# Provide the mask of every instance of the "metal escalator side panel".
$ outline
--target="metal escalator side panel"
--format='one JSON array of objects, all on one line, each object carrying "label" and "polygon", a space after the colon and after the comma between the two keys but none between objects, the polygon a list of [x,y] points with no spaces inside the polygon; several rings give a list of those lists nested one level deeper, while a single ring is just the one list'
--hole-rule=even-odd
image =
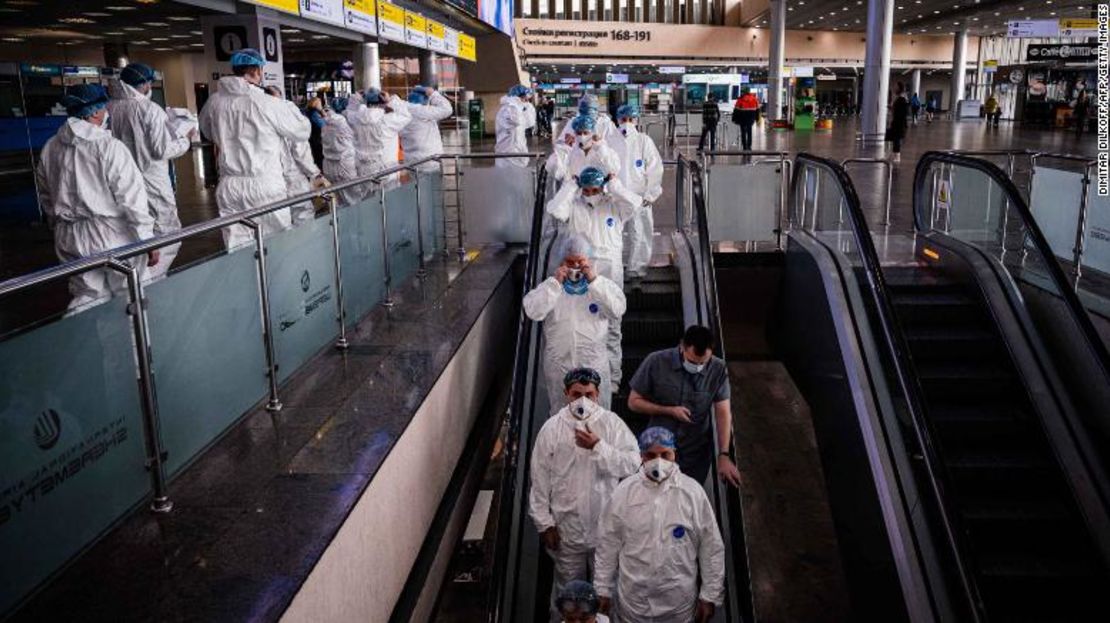
[{"label": "metal escalator side panel", "polygon": [[[798,318],[785,320],[792,329],[782,339],[790,356],[784,358],[799,386],[810,385],[807,398],[817,393],[805,379],[818,375],[837,383],[840,377],[849,387],[848,393],[874,490],[869,502],[877,505],[886,538],[890,563],[895,567],[906,620],[919,622],[955,620],[942,571],[934,553],[936,549],[901,432],[898,417],[877,342],[870,325],[865,297],[847,262],[837,260],[837,253],[809,234],[794,231],[787,234],[787,284],[783,290],[796,292],[786,309],[796,311]],[[832,326],[834,343],[824,345],[825,355],[839,361],[818,363],[819,371],[801,372],[820,358],[821,341],[805,331],[815,331],[822,315]],[[814,296],[811,279],[820,279],[820,296]]]}]

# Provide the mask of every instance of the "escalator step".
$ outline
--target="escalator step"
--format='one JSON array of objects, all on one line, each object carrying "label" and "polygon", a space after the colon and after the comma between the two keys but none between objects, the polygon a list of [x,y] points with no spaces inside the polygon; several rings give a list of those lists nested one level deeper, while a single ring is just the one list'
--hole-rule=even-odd
[{"label": "escalator step", "polygon": [[682,338],[683,328],[681,322],[676,322],[676,317],[672,312],[654,310],[652,311],[638,311],[626,313],[622,320],[623,344],[665,347],[675,345]]},{"label": "escalator step", "polygon": [[681,316],[682,305],[681,294],[677,287],[669,284],[648,284],[641,287],[626,288],[627,310],[632,311],[639,311],[654,310],[671,312],[677,317]]},{"label": "escalator step", "polygon": [[949,326],[973,326],[983,322],[982,313],[975,300],[960,292],[949,292],[916,291],[909,293],[894,293],[893,302],[902,321],[908,327],[918,324]]},{"label": "escalator step", "polygon": [[917,371],[927,399],[932,400],[965,401],[976,404],[1006,401],[1014,392],[1023,392],[1019,381],[1007,366],[1000,366],[992,361],[978,362],[962,362],[956,363],[927,361],[917,361]]},{"label": "escalator step", "polygon": [[949,358],[959,360],[980,360],[998,357],[1003,347],[995,334],[984,329],[974,327],[918,326],[906,327],[906,334],[914,359],[919,361]]},{"label": "escalator step", "polygon": [[940,287],[964,287],[955,281],[936,270],[916,267],[895,267],[890,266],[882,268],[883,277],[890,289],[897,289],[919,287],[935,288]]}]

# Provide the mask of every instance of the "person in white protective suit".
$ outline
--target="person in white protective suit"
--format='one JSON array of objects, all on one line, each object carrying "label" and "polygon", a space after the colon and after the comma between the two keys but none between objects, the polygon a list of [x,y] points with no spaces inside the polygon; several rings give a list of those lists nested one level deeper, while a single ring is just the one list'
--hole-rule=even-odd
[{"label": "person in white protective suit", "polygon": [[[452,102],[433,87],[417,86],[410,93],[408,99],[408,110],[413,120],[401,131],[400,137],[406,162],[415,162],[425,158],[443,153],[443,143],[438,124],[441,120],[448,118],[453,112]],[[437,169],[438,165],[433,160],[418,166],[418,169],[424,171]]]},{"label": "person in white protective suit", "polygon": [[[231,64],[234,75],[219,78],[217,91],[208,100],[199,117],[201,132],[215,143],[218,160],[219,182],[216,195],[220,216],[228,216],[287,198],[286,187],[282,172],[282,153],[285,149],[284,140],[307,141],[310,135],[310,123],[303,114],[268,95],[260,88],[264,59],[257,50],[246,48],[232,53]],[[289,210],[281,209],[258,217],[255,221],[266,235],[289,228],[291,223]],[[222,229],[226,248],[231,249],[253,242],[252,229],[242,225],[234,225]]]},{"label": "person in white protective suit", "polygon": [[[350,101],[346,98],[337,98],[332,101],[331,106],[325,117],[326,124],[322,131],[323,171],[326,178],[335,184],[355,179],[357,175],[357,157],[355,148],[353,131],[343,113],[347,108]],[[362,198],[362,191],[357,186],[338,191],[338,198],[340,205],[350,205]]]},{"label": "person in white protective suit", "polygon": [[[514,85],[502,99],[495,120],[496,141],[495,146],[495,153],[524,153],[528,151],[526,133],[527,129],[534,127],[536,121],[534,108],[529,101],[531,90],[523,85]],[[530,159],[522,157],[520,158],[497,158],[494,164],[499,167],[527,167]]]},{"label": "person in white protective suit", "polygon": [[[131,63],[122,70],[118,79],[111,82],[109,90],[112,97],[107,106],[111,119],[110,128],[112,135],[126,145],[143,175],[146,188],[149,208],[154,219],[154,235],[169,234],[181,228],[173,185],[170,178],[169,161],[185,154],[197,136],[195,129],[180,137],[171,129],[167,115],[163,108],[150,99],[154,70],[143,64]],[[156,279],[166,274],[182,245],[178,243],[161,248],[160,262],[146,271],[145,279]]]},{"label": "person in white protective suit", "polygon": [[560,254],[563,260],[553,274],[523,297],[524,312],[534,321],[542,321],[544,326],[544,370],[552,413],[559,408],[557,397],[562,396],[564,376],[569,370],[583,366],[602,371],[599,386],[602,406],[609,408],[612,391],[607,346],[610,323],[619,323],[626,309],[626,299],[621,287],[606,277],[599,275],[589,261],[589,243],[581,236],[572,234],[562,241]]},{"label": "person in white protective suit", "polygon": [[621,482],[614,491],[599,520],[594,583],[601,602],[601,611],[624,623],[679,623],[710,621],[717,607],[723,603],[725,564],[724,546],[712,506],[702,485],[682,473],[676,462],[674,433],[661,427],[650,427],[639,436],[642,465],[638,474]]},{"label": "person in white protective suit", "polygon": [[[620,417],[597,404],[599,373],[591,368],[576,368],[565,375],[565,404],[559,412],[546,420],[536,438],[531,460],[530,515],[554,564],[554,596],[559,594],[570,581],[590,579],[599,518],[613,491],[621,480],[636,473],[640,460],[636,438]],[[558,603],[553,602],[552,621],[559,621]]]},{"label": "person in white protective suit", "polygon": [[[61,102],[70,116],[54,136],[45,143],[35,172],[40,205],[54,232],[55,251],[63,263],[133,243],[153,235],[154,219],[150,214],[144,178],[127,147],[106,129],[108,95],[101,85],[82,84],[68,88]],[[70,276],[71,311],[99,299],[126,291],[126,278],[116,271],[101,269]],[[145,263],[149,267],[159,264],[159,251],[150,251]]]},{"label": "person in white protective suit", "polygon": [[[325,188],[331,184],[314,162],[309,140],[296,141],[284,138],[281,158],[282,172],[286,187],[286,196],[291,197],[303,194],[315,189]],[[294,227],[314,220],[315,208],[312,201],[305,201],[291,207],[291,221]],[[300,113],[295,103],[284,99],[281,92],[276,86],[265,86],[265,91],[293,111]]]},{"label": "person in white protective suit", "polygon": [[[399,134],[412,120],[407,104],[395,95],[389,94],[374,88],[369,88],[364,97],[364,105],[352,110],[348,107],[347,118],[354,133],[357,158],[357,171],[359,177],[369,176],[377,172],[398,165]],[[398,177],[394,175],[388,178],[394,180]]]},{"label": "person in white protective suit", "polygon": [[621,159],[620,180],[631,191],[642,196],[643,204],[634,218],[629,221],[628,228],[629,238],[626,274],[634,278],[643,276],[652,257],[654,220],[652,203],[662,194],[663,163],[654,141],[636,128],[637,111],[633,106],[626,104],[617,109],[618,131],[610,135],[608,142]]},{"label": "person in white protective suit", "polygon": [[[616,131],[612,120],[606,115],[600,114],[598,98],[591,94],[586,94],[578,101],[578,116],[585,116],[594,117],[596,121],[595,133],[601,141],[606,141]],[[553,143],[558,144],[574,145],[576,131],[572,127],[573,119],[563,125],[560,131],[553,133]]]},{"label": "person in white protective suit", "polygon": [[[642,201],[641,197],[627,190],[616,177],[594,167],[586,167],[575,177],[576,184],[565,183],[546,206],[546,212],[569,233],[582,235],[592,246],[594,254],[594,266],[598,274],[605,276],[623,290],[623,231],[625,222],[634,216]],[[609,335],[607,341],[611,389],[617,391],[621,380],[621,322],[614,321],[609,323]]]},{"label": "person in white protective suit", "polygon": [[561,616],[562,623],[609,623],[609,617],[599,613],[600,601],[595,589],[591,583],[580,580],[575,580],[567,583],[556,595],[555,599],[556,609]]},{"label": "person in white protective suit", "polygon": [[545,165],[550,176],[559,183],[573,182],[573,178],[586,167],[592,166],[614,175],[619,174],[622,165],[620,157],[617,152],[600,139],[596,132],[596,117],[580,116],[574,119],[571,124],[575,133],[576,140],[574,145],[556,144]]}]

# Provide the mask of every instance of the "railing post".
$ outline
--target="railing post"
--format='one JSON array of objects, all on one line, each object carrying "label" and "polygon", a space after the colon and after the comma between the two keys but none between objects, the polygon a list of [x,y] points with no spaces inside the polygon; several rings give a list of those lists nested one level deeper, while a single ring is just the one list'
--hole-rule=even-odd
[{"label": "railing post", "polygon": [[381,234],[383,258],[384,280],[385,291],[382,305],[388,308],[392,308],[394,304],[392,297],[392,285],[391,266],[389,249],[388,230],[387,206],[385,198],[385,189],[384,184],[379,183],[379,203],[381,210],[381,221],[382,229]]},{"label": "railing post", "polygon": [[1079,284],[1082,274],[1082,263],[1084,252],[1085,240],[1085,229],[1087,220],[1088,204],[1088,197],[1091,178],[1090,177],[1091,165],[1087,165],[1084,169],[1084,175],[1082,181],[1082,193],[1080,199],[1075,245],[1073,251],[1073,288],[1078,290]]},{"label": "railing post", "polygon": [[415,177],[416,207],[417,217],[417,226],[418,246],[419,260],[418,269],[416,273],[417,278],[423,280],[427,274],[425,260],[425,256],[423,236],[423,229],[420,184],[420,171],[415,167],[410,169]]},{"label": "railing post", "polygon": [[462,171],[459,165],[460,159],[456,154],[454,158],[456,189],[457,230],[458,256],[458,260],[461,264],[465,259],[466,253],[464,241],[464,231],[463,227],[464,219],[463,194],[461,187]]},{"label": "railing post", "polygon": [[333,192],[327,196],[332,217],[332,232],[337,302],[337,319],[339,323],[339,337],[335,346],[342,351],[350,347],[346,335],[346,318],[343,287],[341,253],[337,194]]},{"label": "railing post", "polygon": [[446,172],[442,154],[436,159],[440,169],[440,198],[443,239],[443,244],[442,253],[445,258],[449,255],[447,227],[448,221],[447,217],[446,200],[447,189],[445,187]]},{"label": "railing post", "polygon": [[269,398],[266,409],[272,412],[276,412],[282,410],[282,404],[279,399],[278,392],[276,353],[274,346],[272,320],[268,290],[268,284],[263,230],[261,226],[252,219],[246,218],[239,223],[253,230],[256,248],[255,255],[258,280],[263,329],[264,346],[269,380]]},{"label": "railing post", "polygon": [[776,246],[779,251],[783,250],[782,238],[785,225],[785,218],[786,208],[789,198],[789,192],[788,192],[791,169],[791,161],[786,158],[785,154],[779,153],[780,178],[779,201],[777,208],[777,212]]},{"label": "railing post", "polygon": [[883,225],[888,227],[891,223],[890,216],[893,179],[893,167],[889,160],[882,160],[887,172],[886,183],[885,197],[884,218]]},{"label": "railing post", "polygon": [[[162,443],[158,410],[152,367],[149,336],[143,287],[136,267],[129,262],[113,259],[108,262],[109,268],[123,273],[126,277],[130,298],[128,313],[131,317],[135,342],[138,382],[143,420],[143,429],[147,454],[146,465],[150,475],[153,494],[149,509],[157,513],[169,513],[174,505],[167,495],[164,462],[167,457]],[[132,261],[144,261],[141,256]]]}]

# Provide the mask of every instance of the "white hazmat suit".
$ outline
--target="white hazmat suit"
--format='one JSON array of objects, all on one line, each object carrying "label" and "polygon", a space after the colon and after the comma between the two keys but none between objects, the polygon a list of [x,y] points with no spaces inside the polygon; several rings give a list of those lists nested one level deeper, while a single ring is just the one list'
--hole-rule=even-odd
[{"label": "white hazmat suit", "polygon": [[[594,266],[598,274],[606,277],[623,290],[623,232],[626,221],[632,218],[642,203],[642,198],[623,187],[618,178],[614,178],[606,185],[606,189],[593,206],[586,202],[575,183],[565,183],[546,207],[547,214],[566,228],[568,233],[580,235],[591,244],[594,254]],[[621,322],[616,321],[609,323],[609,335],[607,342],[611,388],[616,389],[622,380],[621,365],[622,354],[621,341]]]},{"label": "white hazmat suit", "polygon": [[[344,115],[331,111],[326,116],[326,124],[321,133],[322,145],[324,158],[323,171],[328,180],[335,184],[355,179],[357,175],[357,157],[355,148],[353,131]],[[358,202],[362,197],[360,186],[338,191],[340,205],[348,205]]]},{"label": "white hazmat suit", "polygon": [[[495,153],[524,153],[528,151],[526,136],[526,130],[535,125],[535,116],[534,107],[530,114],[526,103],[519,97],[506,95],[501,98],[501,104],[495,119],[496,140]],[[530,159],[522,157],[520,158],[502,158],[496,159],[495,165],[501,167],[513,166],[522,167],[527,167]]]},{"label": "white hazmat suit", "polygon": [[[647,477],[641,469],[639,474],[621,482],[612,493],[609,504],[602,512],[598,527],[594,583],[599,596],[615,598],[616,619],[623,623],[685,623],[693,620],[698,599],[720,606],[723,602],[725,566],[724,546],[712,506],[702,485],[681,473],[676,464],[672,475],[658,483]],[[698,586],[699,570],[701,579],[700,593]]]},{"label": "white hazmat suit", "polygon": [[558,143],[554,148],[545,165],[550,176],[559,183],[569,182],[573,185],[575,176],[584,168],[592,166],[600,169],[615,176],[619,175],[621,168],[621,161],[618,153],[603,142],[595,141],[587,152],[576,143],[573,147]]},{"label": "white hazmat suit", "polygon": [[662,193],[663,163],[654,141],[647,135],[638,131],[634,125],[628,124],[610,135],[608,143],[621,159],[620,180],[631,191],[642,196],[643,205],[629,222],[629,247],[627,272],[632,275],[643,276],[652,256],[654,222],[652,205]]},{"label": "white hazmat suit", "polygon": [[[219,178],[217,201],[221,216],[235,214],[286,198],[286,185],[283,177],[282,154],[285,149],[284,140],[307,141],[310,134],[310,122],[303,114],[239,76],[226,76],[219,79],[217,91],[208,101],[199,117],[201,131],[214,142],[218,150]],[[290,212],[285,209],[269,213],[257,219],[265,235],[290,227]],[[223,230],[225,245],[230,249],[251,242],[254,236],[248,226],[234,225]]]},{"label": "white hazmat suit", "polygon": [[[314,162],[308,140],[299,140],[283,139],[284,147],[281,158],[283,177],[285,181],[287,197],[291,197],[312,191],[312,181],[322,173]],[[313,221],[315,211],[312,201],[306,201],[291,207],[291,219],[294,226]],[[281,103],[291,109],[291,113],[301,113],[293,101],[281,99]]]},{"label": "white hazmat suit", "polygon": [[[136,242],[153,236],[155,222],[149,211],[145,180],[127,147],[106,129],[78,118],[69,118],[43,148],[36,174],[40,205],[53,227],[56,253],[63,263]],[[72,296],[69,308],[74,309],[101,298],[126,292],[126,279],[121,273],[105,269],[84,272],[69,278],[69,290]],[[134,260],[145,265],[145,257]]]},{"label": "white hazmat suit", "polygon": [[[144,178],[150,212],[154,219],[154,235],[161,235],[181,229],[174,190],[169,173],[169,161],[186,153],[191,145],[188,136],[178,136],[171,130],[166,112],[147,95],[120,80],[112,80],[109,89],[112,99],[107,106],[111,120],[110,127],[112,135],[128,148]],[[165,275],[181,247],[179,243],[163,247],[160,251],[160,262],[146,271],[145,279],[153,279]]]},{"label": "white hazmat suit", "polygon": [[590,367],[601,374],[600,401],[604,407],[609,408],[611,397],[610,373],[606,346],[611,322],[618,324],[626,309],[626,298],[621,288],[611,280],[599,274],[582,295],[566,293],[562,283],[551,276],[523,297],[524,311],[531,320],[544,322],[544,367],[549,399],[554,411],[564,391],[563,377],[568,371],[580,367]]},{"label": "white hazmat suit", "polygon": [[[596,114],[596,128],[595,133],[599,136],[602,141],[606,141],[616,130],[612,119],[606,115],[602,114]],[[564,123],[559,131],[553,133],[553,141],[556,145],[561,144],[565,145],[568,137],[574,137],[575,135],[572,125],[574,119],[573,117]]]},{"label": "white hazmat suit", "polygon": [[[531,461],[531,480],[529,511],[535,527],[541,533],[554,526],[558,530],[560,541],[558,550],[548,550],[554,562],[554,593],[558,593],[565,584],[573,580],[589,581],[597,535],[598,520],[613,491],[621,480],[636,473],[640,464],[640,456],[636,438],[618,415],[591,402],[582,419],[573,414],[570,406],[565,406],[554,416],[546,420],[536,438]],[[574,431],[585,427],[601,438],[591,450],[577,446]]]},{"label": "white hazmat suit", "polygon": [[[354,133],[356,152],[358,157],[357,172],[360,177],[368,176],[398,164],[399,134],[412,119],[407,103],[392,94],[387,103],[390,113],[381,105],[350,107],[347,112],[347,119]],[[390,178],[396,179],[396,174]]]},{"label": "white hazmat suit", "polygon": [[[434,91],[426,104],[406,103],[412,119],[399,134],[406,162],[413,162],[443,153],[443,143],[438,124],[442,120],[451,116],[453,109],[450,101],[438,91]],[[419,165],[418,170],[435,170],[438,166],[434,161]]]}]

